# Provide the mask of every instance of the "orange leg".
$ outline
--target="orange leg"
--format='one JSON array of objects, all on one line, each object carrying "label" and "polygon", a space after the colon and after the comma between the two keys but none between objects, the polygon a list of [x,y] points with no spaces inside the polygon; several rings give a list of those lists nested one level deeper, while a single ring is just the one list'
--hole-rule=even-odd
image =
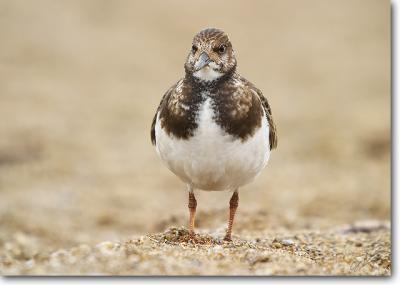
[{"label": "orange leg", "polygon": [[191,190],[189,193],[189,199],[188,206],[190,215],[189,222],[189,235],[192,237],[194,237],[195,233],[194,232],[195,220],[195,216],[197,204],[194,194]]},{"label": "orange leg", "polygon": [[236,211],[238,207],[239,198],[238,193],[239,192],[235,191],[232,196],[230,200],[230,209],[228,226],[226,234],[224,240],[229,241],[231,241],[231,236],[234,219]]}]

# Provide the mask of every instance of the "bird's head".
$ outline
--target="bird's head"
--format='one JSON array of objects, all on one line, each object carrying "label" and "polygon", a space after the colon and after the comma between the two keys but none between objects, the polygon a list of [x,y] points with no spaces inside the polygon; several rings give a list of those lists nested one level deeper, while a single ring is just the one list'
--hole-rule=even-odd
[{"label": "bird's head", "polygon": [[236,60],[232,46],[232,45],[227,35],[221,30],[213,28],[209,28],[203,30],[196,34],[193,40],[192,45],[185,64],[185,72],[202,81],[209,82],[216,80],[224,75],[232,73],[236,67]]}]

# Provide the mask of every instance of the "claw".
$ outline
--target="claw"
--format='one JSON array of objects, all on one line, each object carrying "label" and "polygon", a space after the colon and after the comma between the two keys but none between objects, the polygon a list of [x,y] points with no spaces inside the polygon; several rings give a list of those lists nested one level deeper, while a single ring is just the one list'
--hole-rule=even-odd
[{"label": "claw", "polygon": [[232,240],[231,236],[225,236],[224,239],[224,241],[231,242]]}]

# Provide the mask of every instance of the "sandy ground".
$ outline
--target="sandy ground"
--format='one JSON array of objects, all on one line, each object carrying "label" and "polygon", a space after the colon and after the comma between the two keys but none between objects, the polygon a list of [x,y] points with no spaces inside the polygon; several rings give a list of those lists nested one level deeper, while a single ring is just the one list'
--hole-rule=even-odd
[{"label": "sandy ground", "polygon": [[[0,2],[0,194],[0,273],[5,274],[113,274],[140,275],[146,274],[301,275],[389,275],[391,270],[390,233],[390,63],[389,2],[380,0],[296,1],[204,1],[200,3],[181,1],[148,1],[144,4],[131,1],[17,1]],[[149,129],[153,114],[163,93],[183,75],[183,64],[194,34],[208,25],[223,28],[230,36],[237,55],[239,72],[257,85],[269,99],[278,128],[279,144],[266,169],[256,181],[241,190],[233,244],[221,242],[226,224],[230,193],[198,193],[198,245],[187,241],[187,196],[184,185],[161,164],[150,142]]]}]

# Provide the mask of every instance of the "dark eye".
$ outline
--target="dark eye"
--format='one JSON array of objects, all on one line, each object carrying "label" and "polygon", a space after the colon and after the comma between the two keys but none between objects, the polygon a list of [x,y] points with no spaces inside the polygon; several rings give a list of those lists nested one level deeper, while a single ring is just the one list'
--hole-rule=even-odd
[{"label": "dark eye", "polygon": [[226,51],[226,45],[223,44],[218,47],[218,51],[221,55],[222,54]]},{"label": "dark eye", "polygon": [[195,45],[192,45],[192,52],[195,53],[198,49]]}]

